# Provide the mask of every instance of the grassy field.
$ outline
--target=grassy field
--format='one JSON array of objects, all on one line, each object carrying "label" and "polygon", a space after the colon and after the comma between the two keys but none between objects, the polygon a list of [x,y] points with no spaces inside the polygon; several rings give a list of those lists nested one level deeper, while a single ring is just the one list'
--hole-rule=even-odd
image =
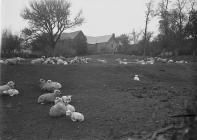
[{"label": "grassy field", "polygon": [[[178,119],[170,118],[169,115],[184,113],[184,101],[190,98],[195,94],[197,90],[195,81],[197,80],[197,63],[183,64],[165,64],[143,65],[136,64],[124,65],[115,64],[111,62],[118,56],[106,55],[108,56],[93,56],[96,58],[104,58],[110,61],[106,64],[97,63],[87,64],[78,64],[62,66],[52,65],[33,65],[29,64],[13,65],[1,65],[1,85],[10,80],[14,80],[16,84],[15,88],[19,90],[20,94],[14,97],[0,96],[0,134],[2,140],[79,140],[122,139],[127,132],[140,132],[147,133],[168,125],[172,123],[179,123],[182,119]],[[69,117],[52,118],[48,115],[50,107],[54,104],[41,105],[37,103],[37,98],[44,92],[39,89],[39,78],[49,79],[60,82],[63,86],[61,90],[64,95],[72,94],[73,96],[71,104],[75,106],[76,110],[84,114],[86,120],[81,123],[72,122]],[[133,77],[137,73],[142,81],[134,81]],[[133,59],[127,56],[122,56],[122,58]]]}]

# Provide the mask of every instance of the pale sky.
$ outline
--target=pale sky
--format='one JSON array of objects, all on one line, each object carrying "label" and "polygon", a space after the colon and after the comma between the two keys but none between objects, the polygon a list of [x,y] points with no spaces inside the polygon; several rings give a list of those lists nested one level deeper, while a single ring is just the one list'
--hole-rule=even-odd
[{"label": "pale sky", "polygon": [[[81,8],[85,19],[85,23],[81,26],[71,30],[65,31],[66,32],[82,30],[85,35],[93,36],[97,36],[108,35],[113,33],[117,36],[124,33],[131,33],[133,28],[138,31],[144,28],[145,20],[145,4],[148,0],[69,0],[72,4],[71,10],[75,15]],[[28,5],[29,1],[33,0],[1,0],[1,28],[4,29],[6,28],[11,29],[14,33],[18,33],[26,26],[28,26],[27,22],[23,20],[20,14],[24,7]],[[156,19],[150,22],[148,30],[157,32],[158,28],[158,23]],[[155,0],[154,7],[157,7],[157,0]]]}]

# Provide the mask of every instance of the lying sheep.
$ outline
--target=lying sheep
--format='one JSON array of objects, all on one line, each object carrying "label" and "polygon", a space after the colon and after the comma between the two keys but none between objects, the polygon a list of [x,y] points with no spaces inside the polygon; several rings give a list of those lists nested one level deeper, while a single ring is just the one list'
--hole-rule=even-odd
[{"label": "lying sheep", "polygon": [[62,96],[63,101],[66,103],[70,103],[71,101],[71,99],[72,95],[68,95],[66,96]]},{"label": "lying sheep", "polygon": [[68,65],[68,62],[66,61],[65,60],[64,65]]},{"label": "lying sheep", "polygon": [[40,81],[40,86],[41,90],[42,88],[46,82],[47,81],[41,78]]},{"label": "lying sheep", "polygon": [[63,102],[64,103],[62,98],[60,97],[56,97],[55,102],[54,100],[54,104],[57,104],[59,102]]},{"label": "lying sheep", "polygon": [[3,94],[1,95],[7,95],[12,96],[20,94],[19,93],[19,91],[15,89],[11,89],[3,91]]},{"label": "lying sheep", "polygon": [[62,64],[62,66],[65,62],[61,59],[58,59],[57,62],[58,65]]},{"label": "lying sheep", "polygon": [[125,65],[129,63],[125,61],[121,61],[120,59],[119,64],[125,64]]},{"label": "lying sheep", "polygon": [[56,82],[54,82],[50,80],[45,81],[44,79],[40,79],[40,85],[41,89],[49,91],[51,91],[62,88],[62,85],[60,83]]},{"label": "lying sheep", "polygon": [[168,62],[167,61],[167,59],[161,58],[157,58],[157,61],[164,63]]},{"label": "lying sheep", "polygon": [[68,102],[65,102],[63,98],[62,99],[63,95],[60,99],[60,97],[56,97],[56,98],[54,102],[56,104],[59,102],[63,102],[65,104],[66,108],[66,110],[71,110],[69,111],[75,112],[75,107],[72,105],[68,104]]},{"label": "lying sheep", "polygon": [[81,121],[79,122],[84,121],[84,115],[78,112],[73,112],[69,110],[67,110],[66,113],[66,115],[71,117],[71,119],[73,122],[77,121]]},{"label": "lying sheep", "polygon": [[0,86],[0,93],[3,93],[1,92],[6,91],[10,89],[13,89],[15,84],[13,81],[10,81],[5,85]]},{"label": "lying sheep", "polygon": [[67,112],[69,109],[71,112],[75,112],[75,107],[73,105],[67,104],[65,105],[66,107]]},{"label": "lying sheep", "polygon": [[42,103],[41,104],[53,102],[54,102],[57,96],[58,98],[61,94],[60,90],[54,90],[54,92],[52,93],[47,93],[40,95],[38,99],[38,103]]},{"label": "lying sheep", "polygon": [[189,63],[187,61],[181,60],[179,61],[175,61],[175,63],[181,64],[185,63]]},{"label": "lying sheep", "polygon": [[135,81],[140,81],[138,75],[135,75],[134,78]]},{"label": "lying sheep", "polygon": [[0,64],[4,64],[5,63],[4,60],[0,60]]},{"label": "lying sheep", "polygon": [[44,58],[38,58],[33,60],[30,62],[33,64],[40,64],[44,62]]},{"label": "lying sheep", "polygon": [[168,59],[168,63],[173,63],[174,61],[170,59],[169,61]]},{"label": "lying sheep", "polygon": [[18,64],[20,62],[20,58],[18,57],[16,58],[10,58],[5,60],[6,63],[9,64]]},{"label": "lying sheep", "polygon": [[57,98],[56,100],[56,104],[50,108],[49,115],[52,117],[59,117],[65,115],[66,115],[67,108],[66,107],[62,100],[59,100],[62,98]]}]

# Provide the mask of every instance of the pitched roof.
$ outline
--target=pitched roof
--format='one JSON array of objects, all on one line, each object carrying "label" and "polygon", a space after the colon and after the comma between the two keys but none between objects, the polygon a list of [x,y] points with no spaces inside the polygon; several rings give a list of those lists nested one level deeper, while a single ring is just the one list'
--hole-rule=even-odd
[{"label": "pitched roof", "polygon": [[73,39],[82,31],[74,31],[76,32],[66,33],[62,33],[62,36],[61,34],[60,40],[69,39]]},{"label": "pitched roof", "polygon": [[106,35],[104,36],[98,36],[96,37],[86,36],[87,40],[87,43],[90,44],[102,43],[107,42],[111,39],[112,35]]}]

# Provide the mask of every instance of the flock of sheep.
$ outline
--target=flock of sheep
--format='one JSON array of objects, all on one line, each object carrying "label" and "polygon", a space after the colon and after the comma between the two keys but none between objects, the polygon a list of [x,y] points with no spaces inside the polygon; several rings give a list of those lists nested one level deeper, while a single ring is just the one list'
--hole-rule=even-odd
[{"label": "flock of sheep", "polygon": [[118,58],[114,61],[116,61],[120,64],[130,64],[128,63],[141,64],[143,65],[148,64],[155,64],[156,62],[167,63],[175,63],[179,64],[188,63],[187,61],[183,60],[177,61],[170,59],[157,57],[152,58],[154,57],[150,57],[145,60],[140,60],[136,59],[136,61],[132,61],[132,62],[127,61],[127,59],[122,59]]},{"label": "flock of sheep", "polygon": [[[73,64],[84,63],[88,63],[92,61],[93,63],[93,59],[92,58],[78,57],[77,56],[71,59],[71,58],[69,59],[62,56],[58,57],[47,57],[43,56],[40,58],[38,58],[31,60],[30,64],[51,64],[64,65]],[[134,61],[129,61],[126,59],[124,59],[118,58],[114,60],[120,64],[132,64],[130,63],[139,64],[143,64],[141,65],[150,64],[155,64],[156,62],[167,63],[175,63],[179,64],[188,63],[187,61],[183,60],[177,61],[170,59],[166,58],[154,57],[150,57],[144,60],[143,59],[141,60],[137,59]],[[6,64],[17,64],[21,63],[26,60],[23,58],[17,57],[15,58],[11,58],[4,60],[0,60],[0,65],[1,63]],[[96,59],[96,62],[105,63],[107,63],[108,62],[104,59]]]},{"label": "flock of sheep", "polygon": [[[78,112],[75,112],[75,108],[73,105],[69,104],[71,101],[71,95],[63,96],[61,96],[62,94],[60,90],[61,87],[62,89],[62,85],[60,83],[49,80],[40,79],[40,88],[43,90],[48,92],[49,93],[45,93],[39,96],[37,102],[40,104],[50,103],[54,103],[54,105],[50,108],[49,112],[49,116],[54,117],[66,116],[70,116],[71,120],[74,121],[84,121],[84,115]],[[14,89],[15,84],[13,81],[9,81],[7,84],[0,86],[0,95],[8,95],[12,96],[18,94],[19,94],[18,90]]]},{"label": "flock of sheep", "polygon": [[62,56],[58,57],[50,57],[46,58],[45,56],[40,57],[42,58],[38,58],[31,61],[31,64],[52,64],[65,65],[77,63],[88,63],[88,61],[90,58],[81,57],[77,57],[77,56],[70,60],[66,60],[66,58]]}]

